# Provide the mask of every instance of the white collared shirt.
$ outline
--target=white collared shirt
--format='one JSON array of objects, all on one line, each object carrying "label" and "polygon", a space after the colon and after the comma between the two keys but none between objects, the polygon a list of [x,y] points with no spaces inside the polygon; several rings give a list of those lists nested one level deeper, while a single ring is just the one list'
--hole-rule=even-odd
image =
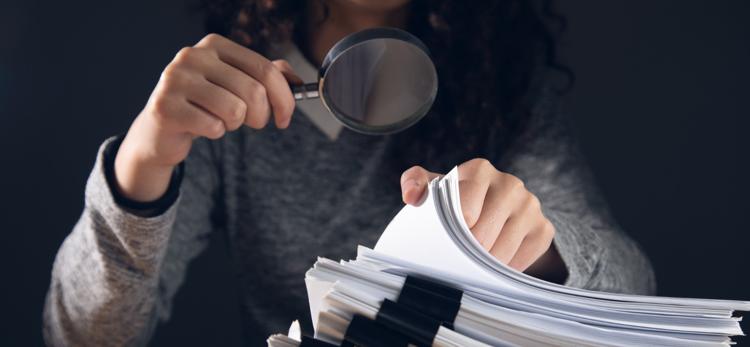
[{"label": "white collared shirt", "polygon": [[[297,101],[297,109],[306,115],[315,126],[331,140],[336,141],[344,126],[336,120],[323,105],[319,99],[313,99],[311,100],[303,100]],[[316,82],[318,79],[318,69],[310,63],[294,43],[290,42],[286,42],[271,47],[270,52],[272,59],[284,59],[290,64],[296,73],[305,83]]]}]

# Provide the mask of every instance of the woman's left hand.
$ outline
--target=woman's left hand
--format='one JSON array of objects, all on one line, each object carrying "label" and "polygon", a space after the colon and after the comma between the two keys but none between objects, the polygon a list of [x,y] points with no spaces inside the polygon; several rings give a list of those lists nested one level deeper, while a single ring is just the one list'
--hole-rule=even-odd
[{"label": "woman's left hand", "polygon": [[[463,215],[472,233],[482,246],[503,263],[519,271],[538,272],[548,272],[544,269],[535,269],[547,263],[544,258],[555,258],[559,260],[559,256],[554,248],[550,246],[556,230],[551,222],[543,215],[539,199],[525,188],[524,183],[518,178],[510,174],[499,171],[486,159],[473,159],[458,166],[460,182],[460,196]],[[401,178],[402,197],[405,203],[412,204],[419,202],[428,183],[439,174],[428,171],[417,165],[404,172]]]}]

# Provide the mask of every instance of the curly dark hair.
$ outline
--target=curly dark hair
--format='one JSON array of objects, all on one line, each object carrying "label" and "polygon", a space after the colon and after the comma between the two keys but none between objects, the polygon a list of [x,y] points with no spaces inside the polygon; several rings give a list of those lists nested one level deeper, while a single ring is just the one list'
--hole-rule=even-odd
[{"label": "curly dark hair", "polygon": [[[556,39],[565,27],[565,20],[554,11],[551,0],[507,0],[485,1],[413,0],[411,6],[407,30],[419,37],[431,50],[440,79],[439,94],[431,114],[437,114],[420,123],[421,132],[444,138],[450,135],[464,145],[466,150],[475,155],[481,155],[481,147],[487,144],[484,134],[490,129],[503,129],[504,139],[510,139],[529,114],[533,102],[527,97],[533,93],[538,75],[554,70],[561,71],[568,79],[568,87],[572,81],[572,75],[568,69],[556,62]],[[202,0],[207,30],[225,35],[246,46],[263,54],[272,42],[296,38],[295,29],[304,28],[305,7],[300,1],[278,0]]]}]

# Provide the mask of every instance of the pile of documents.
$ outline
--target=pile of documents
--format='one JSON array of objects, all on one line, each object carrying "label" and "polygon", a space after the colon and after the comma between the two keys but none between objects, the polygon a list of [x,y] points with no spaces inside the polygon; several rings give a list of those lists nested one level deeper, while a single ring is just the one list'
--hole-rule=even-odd
[{"label": "pile of documents", "polygon": [[274,335],[268,338],[269,346],[491,346],[729,346],[732,336],[743,335],[736,312],[750,310],[750,302],[739,301],[641,296],[590,291],[553,284],[518,272],[500,263],[480,246],[465,223],[461,211],[458,186],[458,173],[455,169],[447,175],[431,182],[423,200],[418,206],[406,206],[387,227],[374,249],[359,247],[356,260],[335,262],[321,257],[305,277],[315,336]]}]

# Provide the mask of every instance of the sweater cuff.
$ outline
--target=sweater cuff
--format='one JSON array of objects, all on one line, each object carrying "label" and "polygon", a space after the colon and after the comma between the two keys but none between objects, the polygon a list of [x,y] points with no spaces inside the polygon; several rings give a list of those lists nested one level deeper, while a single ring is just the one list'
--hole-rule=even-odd
[{"label": "sweater cuff", "polygon": [[571,219],[563,213],[559,213],[556,211],[544,211],[544,214],[550,221],[555,226],[556,232],[553,242],[564,263],[568,273],[568,277],[564,284],[566,286],[581,288],[586,288],[594,274],[597,265],[597,261],[592,255],[599,252],[595,251],[601,248],[601,242],[598,236],[593,232],[585,228],[581,228],[578,223]]},{"label": "sweater cuff", "polygon": [[[100,147],[95,164],[86,184],[85,201],[87,219],[94,223],[105,227],[94,230],[96,232],[104,232],[97,238],[101,241],[109,240],[109,237],[114,236],[118,245],[123,247],[128,254],[141,260],[143,264],[158,265],[165,252],[171,229],[174,222],[179,204],[179,198],[165,211],[160,215],[149,217],[144,217],[134,213],[117,203],[113,194],[115,190],[111,189],[106,178],[104,164],[104,151],[117,138],[109,138]],[[152,267],[149,271],[156,271]]]},{"label": "sweater cuff", "polygon": [[173,171],[168,188],[164,194],[156,200],[147,202],[136,201],[128,198],[121,194],[117,188],[114,166],[116,156],[124,137],[120,135],[105,142],[101,155],[104,173],[108,188],[116,204],[121,208],[135,215],[146,218],[155,217],[164,214],[177,200],[179,196],[179,189],[182,181],[184,169],[184,162],[179,164]]}]

